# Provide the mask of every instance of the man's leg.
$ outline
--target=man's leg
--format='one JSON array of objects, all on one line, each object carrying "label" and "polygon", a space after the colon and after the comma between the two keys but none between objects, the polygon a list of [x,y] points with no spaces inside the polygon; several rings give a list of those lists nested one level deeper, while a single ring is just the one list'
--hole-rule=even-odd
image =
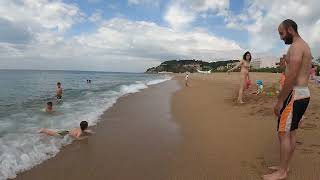
[{"label": "man's leg", "polygon": [[286,132],[279,132],[278,137],[279,135],[280,145],[280,166],[278,170],[271,174],[264,175],[263,178],[266,180],[274,180],[283,179],[287,177],[287,173],[289,161],[292,154],[293,153],[291,145],[291,134]]},{"label": "man's leg", "polygon": [[290,134],[291,147],[291,151],[289,159],[289,163],[291,161],[293,154],[295,150],[296,144],[296,131],[294,130],[295,131],[291,131]]}]

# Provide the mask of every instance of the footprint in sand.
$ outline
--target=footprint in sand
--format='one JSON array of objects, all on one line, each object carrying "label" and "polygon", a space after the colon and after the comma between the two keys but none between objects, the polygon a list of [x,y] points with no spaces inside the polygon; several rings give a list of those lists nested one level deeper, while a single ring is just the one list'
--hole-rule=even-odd
[{"label": "footprint in sand", "polygon": [[264,168],[262,168],[257,166],[254,162],[242,161],[241,162],[241,167],[246,169],[246,170],[251,172],[253,176],[254,175],[258,176],[263,173],[261,170],[262,169]]},{"label": "footprint in sand", "polygon": [[302,154],[311,154],[315,152],[311,149],[306,148],[302,148],[301,151]]},{"label": "footprint in sand", "polygon": [[298,145],[302,145],[303,143],[304,142],[297,141],[296,144]]},{"label": "footprint in sand", "polygon": [[309,123],[304,123],[302,128],[301,126],[301,129],[306,130],[313,130],[317,128],[317,125],[315,124]]},{"label": "footprint in sand", "polygon": [[320,148],[320,145],[318,144],[312,144],[308,147],[316,148]]},{"label": "footprint in sand", "polygon": [[259,113],[263,113],[265,111],[262,109],[260,109],[256,112]]}]

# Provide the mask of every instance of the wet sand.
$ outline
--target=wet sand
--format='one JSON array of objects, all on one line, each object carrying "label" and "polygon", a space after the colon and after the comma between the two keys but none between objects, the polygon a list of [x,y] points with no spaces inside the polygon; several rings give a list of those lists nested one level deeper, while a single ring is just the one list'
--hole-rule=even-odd
[{"label": "wet sand", "polygon": [[[152,87],[141,92],[122,98],[101,117],[101,121],[95,129],[96,134],[86,140],[73,143],[62,150],[57,156],[26,172],[19,174],[17,179],[102,179],[123,180],[127,179],[136,180],[190,180],[227,180],[231,179],[240,180],[254,180],[261,179],[261,175],[269,172],[267,166],[278,164],[278,144],[276,134],[276,119],[272,112],[272,108],[275,98],[264,95],[258,96],[251,93],[255,91],[255,86],[248,90],[245,97],[246,104],[240,105],[235,103],[239,79],[239,73],[233,73],[229,75],[223,73],[208,74],[193,74],[189,76],[191,87],[184,87],[184,75],[176,75],[175,79]],[[320,126],[318,110],[320,106],[320,88],[310,84],[312,97],[302,126],[298,132],[297,149],[291,164],[291,171],[287,179],[294,180],[320,180]],[[276,86],[277,74],[261,73],[250,73],[253,80],[260,79],[264,80],[266,89]]]},{"label": "wet sand", "polygon": [[97,133],[85,140],[75,142],[61,150],[54,158],[50,159],[26,172],[19,174],[16,179],[27,180],[70,180],[74,179],[81,180],[95,179],[102,180],[120,180],[133,179],[140,180],[144,179],[153,180],[168,179],[168,164],[174,153],[179,136],[177,133],[177,125],[171,120],[170,105],[171,95],[180,88],[176,81],[169,81],[151,87],[138,93],[129,95],[119,99],[119,101],[102,116],[99,124],[93,130]]}]

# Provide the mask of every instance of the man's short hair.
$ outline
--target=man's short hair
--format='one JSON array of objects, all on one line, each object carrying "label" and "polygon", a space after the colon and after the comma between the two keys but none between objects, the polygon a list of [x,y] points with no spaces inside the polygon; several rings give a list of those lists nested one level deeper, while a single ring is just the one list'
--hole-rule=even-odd
[{"label": "man's short hair", "polygon": [[61,85],[61,83],[59,82],[57,82],[57,85]]},{"label": "man's short hair", "polygon": [[290,27],[292,27],[293,30],[297,33],[298,33],[298,26],[295,21],[294,21],[290,19],[287,19],[282,22],[283,26],[287,29]]},{"label": "man's short hair", "polygon": [[47,102],[48,107],[49,106],[52,106],[54,104],[51,102]]},{"label": "man's short hair", "polygon": [[86,130],[88,127],[88,122],[87,121],[83,121],[80,123],[80,127],[82,131]]}]

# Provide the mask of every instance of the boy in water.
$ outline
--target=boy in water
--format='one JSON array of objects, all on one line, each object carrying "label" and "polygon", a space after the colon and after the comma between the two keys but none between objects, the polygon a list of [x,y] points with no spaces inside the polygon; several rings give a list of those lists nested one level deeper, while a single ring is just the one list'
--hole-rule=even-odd
[{"label": "boy in water", "polygon": [[55,131],[48,129],[44,128],[40,129],[39,133],[42,133],[46,134],[50,136],[63,137],[67,135],[69,135],[74,138],[78,140],[84,139],[86,137],[82,137],[89,134],[92,134],[93,132],[89,130],[87,130],[88,126],[88,122],[86,121],[82,121],[80,124],[80,128],[74,128],[69,130],[65,130]]},{"label": "boy in water", "polygon": [[53,103],[51,102],[47,102],[47,104],[45,108],[43,110],[44,112],[51,113],[53,112]]},{"label": "boy in water", "polygon": [[61,86],[61,83],[59,82],[57,82],[56,94],[56,98],[58,99],[62,99],[63,90]]}]

